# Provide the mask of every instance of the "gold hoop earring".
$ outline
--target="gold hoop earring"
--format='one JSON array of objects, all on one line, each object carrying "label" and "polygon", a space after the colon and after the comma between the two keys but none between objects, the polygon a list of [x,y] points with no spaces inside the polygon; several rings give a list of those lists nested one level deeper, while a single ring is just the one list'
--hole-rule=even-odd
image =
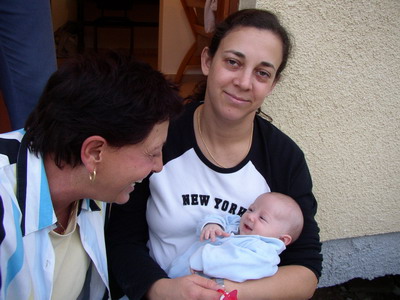
[{"label": "gold hoop earring", "polygon": [[94,169],[92,173],[89,174],[89,177],[90,181],[94,182],[96,178],[96,169]]}]

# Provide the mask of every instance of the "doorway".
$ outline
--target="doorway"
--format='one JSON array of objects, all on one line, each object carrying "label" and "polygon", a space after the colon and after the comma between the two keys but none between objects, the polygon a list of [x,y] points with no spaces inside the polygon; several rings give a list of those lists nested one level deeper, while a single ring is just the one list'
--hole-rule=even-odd
[{"label": "doorway", "polygon": [[129,54],[134,56],[149,63],[155,68],[157,68],[159,22],[159,0],[82,0],[70,1],[62,6],[62,0],[52,1],[53,25],[54,23],[57,57],[60,63],[64,60],[77,54],[91,51],[100,52],[110,49]]}]

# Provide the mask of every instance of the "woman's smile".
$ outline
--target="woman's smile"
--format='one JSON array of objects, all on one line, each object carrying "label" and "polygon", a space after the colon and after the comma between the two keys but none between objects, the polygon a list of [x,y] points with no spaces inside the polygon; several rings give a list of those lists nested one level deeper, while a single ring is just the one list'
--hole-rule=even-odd
[{"label": "woman's smile", "polygon": [[224,92],[232,102],[241,104],[246,103],[250,103],[250,100],[240,97],[226,91],[224,91]]}]

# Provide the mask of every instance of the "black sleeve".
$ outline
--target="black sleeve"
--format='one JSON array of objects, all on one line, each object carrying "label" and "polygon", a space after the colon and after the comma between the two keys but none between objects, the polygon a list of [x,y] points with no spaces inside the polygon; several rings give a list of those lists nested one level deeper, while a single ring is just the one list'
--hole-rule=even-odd
[{"label": "black sleeve", "polygon": [[148,178],[140,184],[137,184],[127,203],[123,205],[113,204],[111,209],[109,222],[106,231],[106,239],[110,281],[110,288],[113,299],[116,299],[125,294],[131,299],[141,299],[156,280],[163,278],[168,278],[166,274],[150,256],[146,244],[148,240],[148,228],[146,218],[146,212],[147,200],[149,195]]},{"label": "black sleeve", "polygon": [[322,261],[321,246],[319,234],[319,228],[315,218],[317,210],[317,202],[312,192],[313,185],[311,177],[304,154],[300,148],[288,137],[276,128],[272,127],[268,137],[269,141],[269,154],[268,160],[271,167],[270,175],[271,189],[276,192],[280,192],[288,195],[295,199],[301,207],[304,218],[304,225],[303,230],[299,238],[284,251],[280,254],[281,260],[280,265],[302,265],[312,270],[318,278],[321,276],[322,266]]},{"label": "black sleeve", "polygon": [[304,159],[302,159],[292,175],[292,178],[288,188],[287,194],[294,198],[298,203],[302,210],[304,218],[304,225],[303,230],[299,238],[292,244],[288,246],[286,250],[281,253],[281,265],[294,265],[292,264],[302,265],[312,270],[318,278],[321,276],[322,264],[321,245],[319,235],[319,228],[315,218],[317,210],[317,203],[312,191],[312,186],[311,177]]}]

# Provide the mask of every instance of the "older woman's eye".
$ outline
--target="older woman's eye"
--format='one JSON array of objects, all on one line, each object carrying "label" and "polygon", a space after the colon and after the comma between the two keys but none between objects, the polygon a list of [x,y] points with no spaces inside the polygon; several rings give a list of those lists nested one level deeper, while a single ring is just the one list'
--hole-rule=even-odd
[{"label": "older woman's eye", "polygon": [[158,152],[154,153],[150,153],[148,154],[150,158],[156,158],[161,156],[162,154],[162,152]]},{"label": "older woman's eye", "polygon": [[151,160],[156,156],[152,153],[147,153],[147,157]]}]

